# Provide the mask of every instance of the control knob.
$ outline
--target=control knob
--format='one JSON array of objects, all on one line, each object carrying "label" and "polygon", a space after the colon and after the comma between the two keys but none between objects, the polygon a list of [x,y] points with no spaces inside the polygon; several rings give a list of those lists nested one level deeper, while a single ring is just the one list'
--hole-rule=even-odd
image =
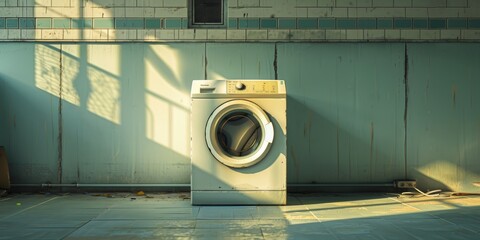
[{"label": "control knob", "polygon": [[242,82],[238,82],[235,84],[235,88],[238,90],[244,90],[246,88],[245,84],[241,83]]}]

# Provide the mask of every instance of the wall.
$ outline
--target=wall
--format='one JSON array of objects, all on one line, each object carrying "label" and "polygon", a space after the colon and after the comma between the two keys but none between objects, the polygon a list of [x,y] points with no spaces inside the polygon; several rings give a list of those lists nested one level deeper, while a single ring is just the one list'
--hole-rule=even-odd
[{"label": "wall", "polygon": [[228,27],[224,29],[188,29],[187,0],[1,0],[0,5],[0,40],[69,41],[201,41],[209,40],[238,41],[396,41],[429,41],[433,40],[468,41],[480,39],[480,3],[476,0],[228,0]]},{"label": "wall", "polygon": [[194,79],[257,78],[286,80],[288,93],[288,183],[381,183],[404,178],[417,179],[422,189],[440,188],[475,192],[471,182],[480,180],[480,147],[480,109],[477,95],[480,59],[479,28],[480,6],[477,1],[359,1],[230,1],[228,29],[188,29],[186,25],[186,1],[97,1],[26,1],[0,1],[0,42],[0,143],[8,150],[12,183],[190,183],[189,139],[190,83]]}]

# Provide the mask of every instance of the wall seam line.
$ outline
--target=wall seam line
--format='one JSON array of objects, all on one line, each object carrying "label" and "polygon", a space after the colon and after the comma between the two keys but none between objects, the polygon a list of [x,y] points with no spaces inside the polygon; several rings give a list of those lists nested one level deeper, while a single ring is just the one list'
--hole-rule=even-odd
[{"label": "wall seam line", "polygon": [[409,89],[408,82],[409,84],[408,73],[408,45],[406,42],[404,45],[404,178],[407,179],[408,175],[408,170],[407,155],[408,151],[407,147],[408,123],[408,108],[409,100],[408,102]]},{"label": "wall seam line", "polygon": [[63,76],[63,46],[64,45],[60,44],[59,53],[60,53],[59,62],[59,84],[58,117],[58,139],[57,137],[58,144],[58,148],[57,169],[57,179],[58,183],[62,183],[62,175],[63,147],[63,127],[62,110],[62,106]]},{"label": "wall seam line", "polygon": [[274,60],[273,65],[274,69],[275,79],[278,80],[278,54],[277,43],[275,43],[274,46]]},{"label": "wall seam line", "polygon": [[204,59],[205,63],[204,68],[204,79],[206,80],[208,79],[207,76],[208,78],[207,73],[207,66],[208,62],[207,57],[207,44],[205,41],[204,48]]}]

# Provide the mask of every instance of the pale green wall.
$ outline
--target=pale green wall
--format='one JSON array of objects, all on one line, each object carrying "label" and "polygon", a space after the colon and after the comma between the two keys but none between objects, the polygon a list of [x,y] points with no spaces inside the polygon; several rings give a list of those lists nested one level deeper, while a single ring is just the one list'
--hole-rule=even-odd
[{"label": "pale green wall", "polygon": [[[418,179],[420,188],[449,188],[459,191],[475,191],[470,182],[480,180],[480,125],[479,90],[480,44],[454,44],[352,43],[263,43],[81,44],[0,43],[0,145],[7,146],[13,183],[32,183],[59,182],[58,159],[61,152],[63,183],[189,183],[190,165],[189,132],[190,84],[193,79],[250,78],[286,79],[288,95],[288,183],[366,183],[389,182],[395,179],[408,178]],[[62,83],[62,100],[59,112],[60,78]]]},{"label": "pale green wall", "polygon": [[403,70],[404,44],[328,44],[324,45],[312,44],[282,44],[278,46],[279,64],[279,77],[287,79],[289,95],[288,101],[289,119],[289,139],[288,152],[290,180],[297,182],[354,182],[358,183],[375,182],[386,182],[404,177],[404,137],[403,114],[404,99]]},{"label": "pale green wall", "polygon": [[409,46],[409,89],[408,120],[407,168],[410,176],[417,179],[421,182],[430,182],[430,188],[451,188],[474,192],[478,192],[478,188],[473,187],[471,183],[480,181],[480,67],[480,48],[478,44],[415,44]]}]

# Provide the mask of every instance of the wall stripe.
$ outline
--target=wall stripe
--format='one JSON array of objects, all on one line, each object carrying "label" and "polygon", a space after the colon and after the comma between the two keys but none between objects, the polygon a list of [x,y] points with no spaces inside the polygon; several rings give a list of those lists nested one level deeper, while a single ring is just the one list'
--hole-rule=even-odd
[{"label": "wall stripe", "polygon": [[[480,29],[480,18],[230,18],[228,21],[228,29]],[[188,18],[81,18],[34,18],[30,17],[22,18],[9,18],[0,18],[0,29],[91,29],[184,29],[188,28]]]}]

